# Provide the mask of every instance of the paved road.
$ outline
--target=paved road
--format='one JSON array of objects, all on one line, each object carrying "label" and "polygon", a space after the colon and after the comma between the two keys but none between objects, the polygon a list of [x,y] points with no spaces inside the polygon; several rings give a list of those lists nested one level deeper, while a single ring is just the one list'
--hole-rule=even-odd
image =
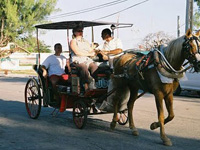
[{"label": "paved road", "polygon": [[[134,111],[135,117],[135,123],[139,130],[140,135],[137,137],[132,136],[127,124],[123,126],[118,125],[116,130],[112,131],[109,129],[109,125],[112,118],[112,114],[89,116],[87,126],[82,130],[77,129],[73,123],[71,110],[62,113],[57,117],[53,117],[49,114],[54,110],[51,108],[42,108],[40,116],[37,120],[30,119],[27,114],[24,103],[24,90],[25,84],[28,79],[27,77],[20,77],[9,76],[11,77],[0,76],[0,150],[54,150],[56,149],[63,150],[137,150],[195,150],[200,149],[200,98],[192,96],[180,96],[174,98],[174,104],[175,118],[172,122],[168,123],[165,127],[166,132],[173,142],[173,146],[169,147],[163,146],[159,136],[159,129],[152,131],[148,128],[152,122],[157,121],[157,114],[154,100],[152,95],[148,94],[145,95],[136,102]],[[187,95],[191,93],[184,93]]]}]

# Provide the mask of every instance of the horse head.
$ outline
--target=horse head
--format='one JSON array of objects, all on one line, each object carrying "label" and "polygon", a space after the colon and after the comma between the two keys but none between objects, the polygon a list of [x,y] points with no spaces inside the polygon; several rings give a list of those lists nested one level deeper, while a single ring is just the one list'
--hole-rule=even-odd
[{"label": "horse head", "polygon": [[193,35],[191,30],[189,29],[188,29],[184,38],[185,40],[183,44],[183,52],[185,57],[190,63],[194,68],[194,69],[196,72],[200,72],[200,46],[199,48],[200,42],[199,40],[200,32],[199,30],[196,34]]}]

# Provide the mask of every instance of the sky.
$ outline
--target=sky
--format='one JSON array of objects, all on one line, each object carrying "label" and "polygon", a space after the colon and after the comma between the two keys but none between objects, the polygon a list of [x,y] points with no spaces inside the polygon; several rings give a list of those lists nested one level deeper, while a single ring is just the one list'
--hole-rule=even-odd
[{"label": "sky", "polygon": [[[92,21],[93,20],[97,21],[116,22],[118,19],[120,23],[131,23],[134,25],[130,28],[120,28],[117,33],[115,30],[115,37],[119,37],[122,42],[124,50],[138,47],[138,45],[144,38],[144,37],[150,33],[155,33],[160,31],[164,31],[166,33],[171,36],[177,37],[177,16],[180,16],[180,35],[183,35],[185,32],[185,26],[186,4],[186,0],[148,0],[148,1],[136,6],[126,10],[126,8],[145,0],[127,0],[121,3],[111,6],[99,9],[89,12],[71,16],[57,17],[55,16],[60,16],[62,14],[85,9],[111,2],[115,1],[113,0],[58,0],[56,7],[61,10],[52,14],[48,19],[53,22],[65,21],[80,20]],[[43,30],[39,32],[39,39],[44,41],[48,45],[52,47],[52,50],[54,44],[60,42],[63,46],[63,50],[68,50],[66,34],[66,30],[57,31],[47,30]],[[94,27],[94,41],[100,44],[103,43],[101,36],[101,31],[105,28],[109,28],[109,26],[103,26],[99,27]],[[91,42],[91,28],[84,28],[84,38]],[[109,17],[98,20],[97,19],[114,13],[125,9],[125,10],[125,11],[116,14]],[[71,38],[71,30],[70,32],[70,40]]]}]

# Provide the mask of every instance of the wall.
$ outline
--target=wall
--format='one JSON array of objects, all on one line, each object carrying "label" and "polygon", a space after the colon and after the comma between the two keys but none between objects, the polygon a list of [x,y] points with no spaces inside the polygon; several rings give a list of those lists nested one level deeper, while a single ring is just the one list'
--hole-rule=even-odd
[{"label": "wall", "polygon": [[[30,70],[32,69],[32,65],[37,64],[39,55],[38,53],[33,53],[29,54],[25,53],[17,53],[17,52],[12,54],[7,58],[2,58],[0,62],[0,68],[3,70]],[[42,63],[48,56],[54,54],[52,53],[41,53],[40,56],[40,64],[42,64]],[[68,58],[69,58],[69,57],[68,53],[64,53],[61,55],[63,55]]]}]

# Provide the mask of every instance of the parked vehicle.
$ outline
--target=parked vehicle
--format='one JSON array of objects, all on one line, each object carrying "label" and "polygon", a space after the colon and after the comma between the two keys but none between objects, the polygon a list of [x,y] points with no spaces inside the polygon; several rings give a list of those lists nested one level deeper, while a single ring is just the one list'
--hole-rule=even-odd
[{"label": "parked vehicle", "polygon": [[192,68],[190,71],[189,69],[186,73],[184,78],[180,79],[179,85],[175,92],[173,93],[176,95],[180,95],[183,90],[192,91],[197,91],[197,94],[200,95],[200,74],[195,72],[194,71]]}]

